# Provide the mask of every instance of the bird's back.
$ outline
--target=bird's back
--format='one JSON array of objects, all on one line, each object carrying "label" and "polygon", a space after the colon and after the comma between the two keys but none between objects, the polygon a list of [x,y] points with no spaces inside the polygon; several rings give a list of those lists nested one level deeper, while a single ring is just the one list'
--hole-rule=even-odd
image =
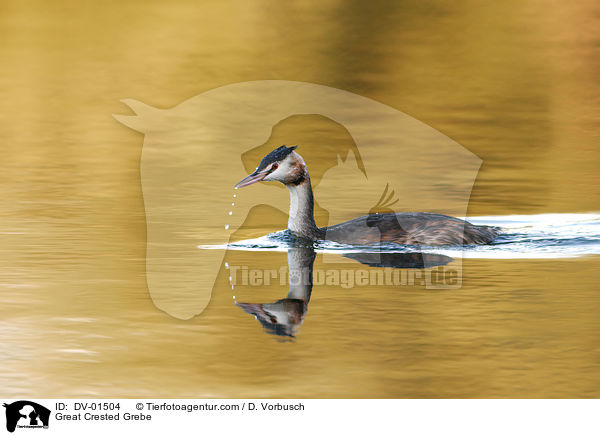
[{"label": "bird's back", "polygon": [[499,228],[494,227],[473,225],[461,219],[440,214],[420,212],[416,213],[388,213],[367,215],[339,224],[321,229],[325,231],[325,239],[346,244],[368,244],[386,242],[411,245],[451,245],[474,244],[487,244],[494,240],[499,234]]}]

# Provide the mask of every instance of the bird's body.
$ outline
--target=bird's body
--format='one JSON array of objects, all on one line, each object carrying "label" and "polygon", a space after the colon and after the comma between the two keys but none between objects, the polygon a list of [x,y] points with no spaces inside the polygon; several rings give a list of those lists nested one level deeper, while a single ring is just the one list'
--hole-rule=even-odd
[{"label": "bird's body", "polygon": [[[436,245],[487,244],[497,237],[499,231],[492,227],[473,225],[461,219],[440,214],[419,212],[413,213],[386,213],[362,216],[343,223],[324,228],[327,240],[349,244],[370,244],[380,242],[395,243],[409,245]],[[365,227],[370,228],[376,228],[376,231],[356,231],[356,229]]]},{"label": "bird's body", "polygon": [[290,190],[290,208],[288,229],[295,235],[312,240],[328,240],[349,245],[362,245],[378,243],[394,243],[406,245],[438,245],[487,244],[493,241],[499,234],[499,229],[495,227],[473,225],[461,219],[440,214],[419,212],[411,213],[375,213],[359,217],[346,222],[327,227],[317,228],[314,219],[314,199],[307,167],[301,156],[294,151],[295,147],[282,146],[265,156],[256,171],[237,184],[235,188],[244,187],[259,181],[280,181]]}]

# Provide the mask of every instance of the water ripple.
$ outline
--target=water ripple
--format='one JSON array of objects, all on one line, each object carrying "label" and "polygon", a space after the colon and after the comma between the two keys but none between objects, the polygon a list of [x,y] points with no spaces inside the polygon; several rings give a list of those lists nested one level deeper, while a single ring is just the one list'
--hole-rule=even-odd
[{"label": "water ripple", "polygon": [[[312,244],[317,252],[342,254],[351,253],[386,252],[394,253],[419,252],[440,254],[452,257],[509,259],[514,258],[564,258],[600,254],[600,214],[585,213],[579,214],[563,214],[515,215],[470,217],[466,219],[473,224],[499,226],[504,232],[490,245],[452,246],[437,247],[431,246],[412,246],[389,243],[378,245],[348,245],[327,241],[319,241]],[[294,237],[289,231],[285,230],[269,234],[260,238],[245,240],[225,245],[200,245],[199,249],[224,249],[254,251],[287,251],[289,247],[310,244],[312,242]]]}]

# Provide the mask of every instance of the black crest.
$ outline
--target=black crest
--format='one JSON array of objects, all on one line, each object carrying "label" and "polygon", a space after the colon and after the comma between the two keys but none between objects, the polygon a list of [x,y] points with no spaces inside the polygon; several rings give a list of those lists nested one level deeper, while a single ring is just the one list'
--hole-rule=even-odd
[{"label": "black crest", "polygon": [[265,168],[272,163],[281,161],[285,159],[289,154],[297,148],[296,146],[288,147],[283,145],[269,153],[263,158],[258,167],[256,172],[260,172]]}]

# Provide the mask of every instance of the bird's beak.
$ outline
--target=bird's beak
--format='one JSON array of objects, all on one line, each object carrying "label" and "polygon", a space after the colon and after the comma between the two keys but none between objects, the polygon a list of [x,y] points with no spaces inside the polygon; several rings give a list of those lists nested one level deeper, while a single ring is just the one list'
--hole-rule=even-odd
[{"label": "bird's beak", "polygon": [[268,171],[264,171],[260,172],[257,171],[243,179],[235,185],[235,189],[248,186],[255,183],[262,181],[269,173]]}]

